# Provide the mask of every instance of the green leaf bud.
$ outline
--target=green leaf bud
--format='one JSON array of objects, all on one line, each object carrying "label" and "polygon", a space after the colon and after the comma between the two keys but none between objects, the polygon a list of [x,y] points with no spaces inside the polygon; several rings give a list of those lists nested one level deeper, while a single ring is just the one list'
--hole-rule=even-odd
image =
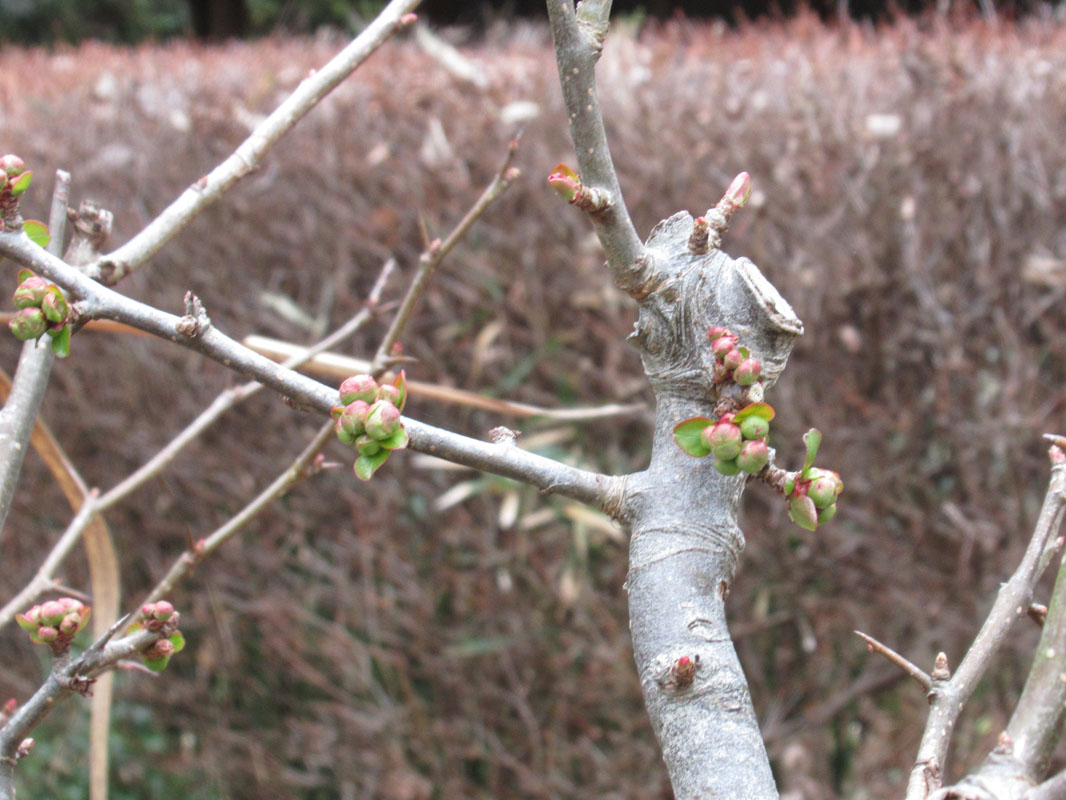
[{"label": "green leaf bud", "polygon": [[43,312],[38,308],[23,308],[18,311],[9,322],[9,326],[14,336],[19,340],[26,341],[39,338],[47,330],[48,322]]},{"label": "green leaf bud", "polygon": [[60,289],[54,285],[50,285],[41,302],[41,309],[47,319],[52,323],[58,325],[64,324],[69,310],[67,302]]},{"label": "green leaf bud", "polygon": [[50,284],[42,278],[36,275],[32,275],[21,282],[15,291],[12,298],[16,309],[29,308],[39,306],[47,291]]},{"label": "green leaf bud", "polygon": [[769,461],[769,447],[763,438],[745,442],[737,458],[737,462],[741,471],[753,475],[758,473]]},{"label": "green leaf bud", "polygon": [[768,435],[769,427],[769,423],[766,419],[756,416],[748,416],[740,424],[740,430],[745,440],[759,440],[764,439]]}]

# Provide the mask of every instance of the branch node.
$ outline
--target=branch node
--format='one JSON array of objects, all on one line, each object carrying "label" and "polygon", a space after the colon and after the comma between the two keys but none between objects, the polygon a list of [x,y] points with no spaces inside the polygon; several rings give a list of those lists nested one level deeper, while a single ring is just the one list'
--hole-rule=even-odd
[{"label": "branch node", "polygon": [[932,680],[938,682],[950,680],[951,675],[947,655],[943,652],[939,652],[935,660],[934,669],[931,674]]},{"label": "branch node", "polygon": [[192,291],[187,291],[184,297],[185,313],[176,324],[177,332],[185,338],[194,339],[203,335],[211,327],[211,322],[200,299]]}]

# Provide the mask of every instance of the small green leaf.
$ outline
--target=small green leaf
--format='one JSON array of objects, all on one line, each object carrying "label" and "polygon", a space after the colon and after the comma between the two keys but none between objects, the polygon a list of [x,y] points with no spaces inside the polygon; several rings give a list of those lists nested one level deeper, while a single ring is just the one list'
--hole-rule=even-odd
[{"label": "small green leaf", "polygon": [[758,417],[768,422],[772,421],[775,415],[775,411],[771,405],[759,402],[750,404],[736,413],[733,422],[738,425],[746,419],[750,417]]},{"label": "small green leaf", "polygon": [[405,371],[401,370],[393,382],[393,384],[400,392],[399,400],[396,403],[397,408],[402,412],[406,401],[407,391],[405,376]]},{"label": "small green leaf", "polygon": [[171,656],[166,656],[155,659],[150,659],[146,658],[142,660],[144,664],[149,670],[160,672],[164,670],[168,664]]},{"label": "small green leaf", "polygon": [[791,496],[795,488],[798,476],[797,473],[790,473],[785,482],[784,487],[784,493],[786,497]]},{"label": "small green leaf", "polygon": [[50,234],[47,225],[37,220],[28,219],[23,222],[23,229],[26,234],[34,243],[43,248],[47,246],[50,241]]},{"label": "small green leaf", "polygon": [[175,631],[168,639],[174,647],[173,653],[177,653],[184,649],[186,642],[184,637],[180,631]]},{"label": "small green leaf", "polygon": [[801,472],[804,479],[808,479],[809,475],[809,471],[813,464],[822,440],[822,433],[817,429],[812,428],[803,436],[803,440],[806,446],[807,453],[803,468]]},{"label": "small green leaf", "polygon": [[69,349],[71,336],[70,325],[64,325],[58,332],[48,331],[52,338],[51,343],[54,354],[60,358],[65,358],[69,353]]},{"label": "small green leaf", "polygon": [[33,171],[27,171],[10,179],[9,183],[10,191],[13,196],[17,197],[24,193],[28,188],[33,178]]},{"label": "small green leaf", "polygon": [[794,523],[800,527],[812,531],[816,530],[818,522],[818,512],[812,500],[804,494],[789,499],[788,504],[789,514]]},{"label": "small green leaf", "polygon": [[701,434],[704,429],[715,424],[714,420],[706,417],[692,417],[677,424],[673,431],[674,440],[682,450],[693,457],[704,457],[710,454],[710,449]]},{"label": "small green leaf", "polygon": [[394,432],[394,433],[378,442],[380,447],[388,451],[406,448],[409,441],[409,437],[404,429],[401,427]]},{"label": "small green leaf", "polygon": [[355,460],[354,469],[356,475],[360,480],[369,481],[375,472],[384,464],[391,452],[390,450],[381,450],[373,455],[361,455]]},{"label": "small green leaf", "polygon": [[39,626],[39,623],[22,614],[16,614],[16,621],[23,630],[27,632],[35,632]]},{"label": "small green leaf", "polygon": [[37,276],[32,270],[25,268],[19,271],[17,278],[18,283],[20,284],[29,278]]}]

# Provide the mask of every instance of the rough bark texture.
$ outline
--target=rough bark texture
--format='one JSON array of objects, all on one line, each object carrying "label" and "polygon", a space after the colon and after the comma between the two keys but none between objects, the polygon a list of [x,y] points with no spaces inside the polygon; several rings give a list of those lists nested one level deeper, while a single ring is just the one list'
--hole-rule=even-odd
[{"label": "rough bark texture", "polygon": [[[658,287],[643,301],[635,335],[657,402],[657,418],[652,460],[648,470],[630,478],[624,512],[632,532],[628,586],[633,647],[646,702],[678,799],[720,797],[775,798],[777,793],[744,676],[726,626],[724,603],[745,539],[735,520],[745,477],[723,477],[709,459],[696,459],[682,452],[673,440],[672,427],[687,417],[712,414],[717,395],[712,379],[713,357],[705,334],[713,323],[728,326],[763,364],[766,385],[781,372],[802,325],[788,304],[747,259],[734,260],[717,250],[701,257],[688,254],[687,245],[694,219],[680,212],[657,226],[646,244]],[[698,664],[690,686],[677,686],[671,668],[683,656]]]}]

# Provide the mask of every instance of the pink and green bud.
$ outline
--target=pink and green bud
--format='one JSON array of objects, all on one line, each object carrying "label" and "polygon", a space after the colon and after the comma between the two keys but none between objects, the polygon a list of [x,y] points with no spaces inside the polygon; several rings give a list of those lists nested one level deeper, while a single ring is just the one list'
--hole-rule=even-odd
[{"label": "pink and green bud", "polygon": [[26,165],[23,159],[13,154],[8,154],[0,157],[0,170],[9,178],[17,176],[23,173],[26,169]]},{"label": "pink and green bud", "polygon": [[335,430],[336,434],[342,443],[349,445],[354,444],[357,438],[363,434],[365,429],[364,424],[366,416],[370,406],[366,401],[356,400],[346,406],[337,419]]},{"label": "pink and green bud", "polygon": [[834,504],[843,488],[843,482],[836,473],[823,470],[819,470],[819,474],[812,479],[807,493],[818,509],[825,509]]},{"label": "pink and green bud", "polygon": [[81,629],[82,623],[80,615],[76,613],[72,613],[63,618],[59,626],[60,632],[67,636],[73,636]]},{"label": "pink and green bud", "polygon": [[770,424],[768,420],[758,416],[748,416],[740,424],[741,432],[745,440],[762,440],[768,435]]},{"label": "pink and green bud", "polygon": [[548,177],[548,183],[558,195],[570,203],[574,202],[581,187],[581,181],[575,172],[565,164],[559,163]]},{"label": "pink and green bud", "polygon": [[724,359],[728,353],[737,347],[739,341],[735,334],[730,333],[726,333],[712,341],[711,348],[714,355],[720,359]]},{"label": "pink and green bud", "polygon": [[48,321],[40,308],[20,308],[9,322],[9,326],[14,336],[21,341],[35,340],[44,334],[48,327]]},{"label": "pink and green bud", "polygon": [[397,431],[401,426],[401,414],[398,408],[387,400],[378,400],[367,410],[365,421],[365,433],[375,440],[382,440],[387,438]]},{"label": "pink and green bud", "polygon": [[716,457],[714,463],[715,469],[720,473],[726,476],[734,476],[739,474],[741,469],[738,463],[737,459],[724,459]]},{"label": "pink and green bud", "polygon": [[164,638],[157,641],[147,650],[144,653],[144,657],[148,660],[153,661],[168,658],[173,655],[175,649],[173,644],[169,640]]},{"label": "pink and green bud", "polygon": [[758,379],[761,373],[761,364],[756,360],[752,358],[748,358],[739,364],[734,373],[734,379],[740,386],[749,386],[755,383]]},{"label": "pink and green bud", "polygon": [[799,527],[812,531],[816,530],[818,522],[818,513],[814,503],[805,493],[789,497],[788,504],[789,516]]},{"label": "pink and green bud", "polygon": [[746,172],[742,172],[736,176],[726,192],[724,198],[732,204],[736,209],[744,206],[750,197],[752,190],[752,185],[750,175]]},{"label": "pink and green bud", "polygon": [[381,450],[381,446],[379,441],[371,437],[366,433],[357,438],[355,445],[360,455],[371,456],[377,455]]},{"label": "pink and green bud", "polygon": [[57,325],[64,324],[69,310],[67,302],[59,289],[53,285],[49,287],[41,302],[41,309],[47,319],[52,323]]},{"label": "pink and green bud", "polygon": [[17,309],[29,308],[39,306],[45,295],[49,286],[49,282],[38,276],[32,275],[21,282],[13,294],[13,302]]},{"label": "pink and green bud", "polygon": [[737,462],[741,471],[754,475],[761,471],[769,461],[769,448],[764,438],[745,442],[737,458]]},{"label": "pink and green bud", "polygon": [[155,603],[151,615],[155,619],[161,621],[168,621],[174,615],[175,611],[174,606],[168,601],[162,600]]},{"label": "pink and green bud", "polygon": [[708,447],[716,458],[725,461],[733,460],[740,453],[742,446],[742,436],[740,428],[731,422],[720,422],[703,430],[702,434]]},{"label": "pink and green bud", "polygon": [[724,335],[732,335],[731,331],[725,327],[720,325],[715,325],[710,328],[707,334],[708,340],[713,341]]},{"label": "pink and green bud", "polygon": [[730,370],[734,370],[744,361],[744,357],[741,351],[736,348],[732,348],[722,359],[722,363],[725,368]]},{"label": "pink and green bud", "polygon": [[378,390],[377,399],[387,401],[399,409],[402,399],[402,393],[398,386],[390,384],[382,384]]},{"label": "pink and green bud", "polygon": [[68,609],[60,602],[56,600],[52,600],[41,604],[38,611],[37,618],[43,625],[56,626],[61,622],[68,612]]},{"label": "pink and green bud", "polygon": [[54,642],[59,638],[60,632],[57,628],[50,626],[42,626],[37,629],[35,641],[41,643],[50,644]]},{"label": "pink and green bud", "polygon": [[831,520],[836,515],[837,509],[836,502],[819,511],[817,520],[820,525]]},{"label": "pink and green bud", "polygon": [[363,401],[369,404],[377,400],[378,388],[377,383],[372,376],[365,374],[358,374],[345,379],[340,386],[340,396],[342,405],[347,406],[356,401]]}]

